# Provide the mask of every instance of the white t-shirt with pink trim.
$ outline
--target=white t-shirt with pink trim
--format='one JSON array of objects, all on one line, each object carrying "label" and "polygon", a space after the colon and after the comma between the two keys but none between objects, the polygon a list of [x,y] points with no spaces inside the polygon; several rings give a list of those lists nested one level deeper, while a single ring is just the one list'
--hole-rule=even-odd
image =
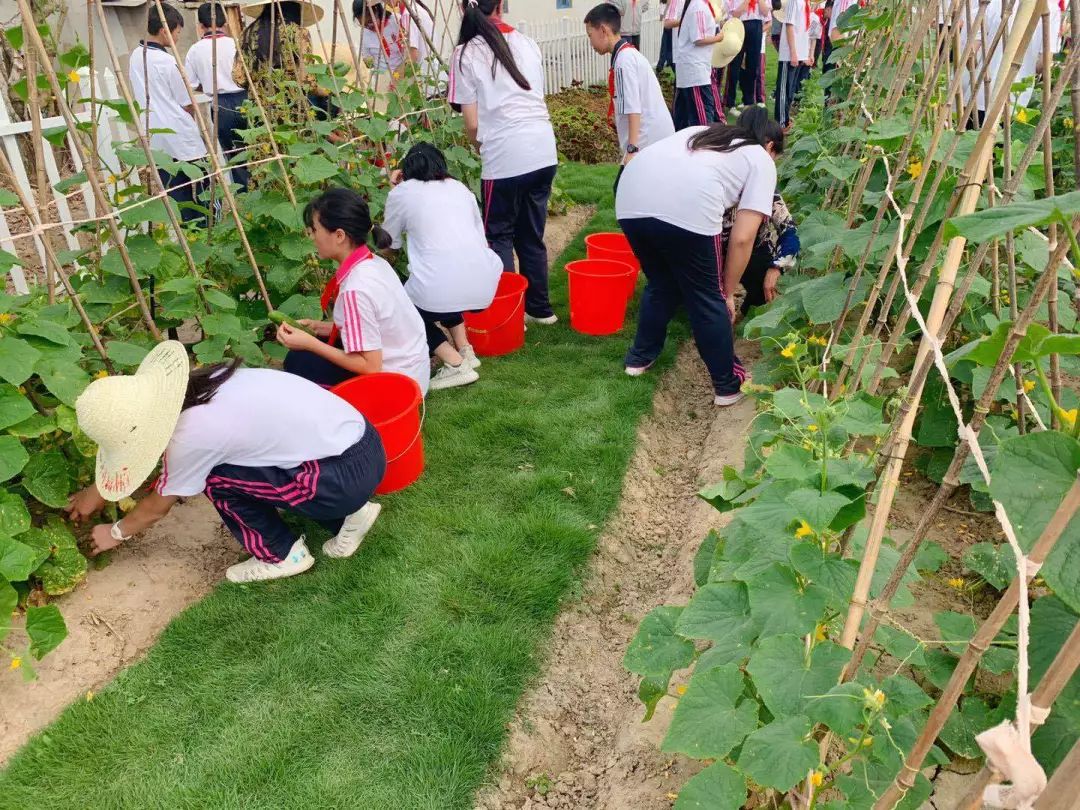
[{"label": "white t-shirt with pink trim", "polygon": [[712,61],[713,45],[695,45],[697,41],[715,35],[718,29],[713,11],[707,0],[689,0],[689,5],[680,25],[676,30],[675,60],[676,88],[687,88],[712,84]]},{"label": "white t-shirt with pink trim", "polygon": [[[782,62],[790,62],[794,59],[801,62],[810,58],[810,37],[809,32],[811,19],[815,16],[810,9],[809,0],[793,0],[788,20],[781,29],[778,58]],[[787,30],[789,26],[793,29],[795,44],[795,53],[792,57],[789,43]]]},{"label": "white t-shirt with pink trim", "polygon": [[382,350],[382,370],[406,375],[415,379],[426,396],[430,379],[430,364],[424,324],[393,268],[382,257],[372,256],[339,269],[340,290],[334,304],[333,320],[339,331],[343,350],[349,353]]},{"label": "white t-shirt with pink trim", "polygon": [[338,456],[362,438],[366,429],[365,419],[353,406],[329,391],[300,376],[278,370],[240,368],[220,387],[209,403],[182,411],[163,458],[161,473],[155,485],[155,491],[164,496],[190,497],[205,491],[207,479],[214,467],[224,464],[256,468],[274,467],[290,469],[310,461]]},{"label": "white t-shirt with pink trim", "polygon": [[530,86],[529,91],[521,88],[502,65],[496,62],[492,50],[481,37],[475,37],[465,45],[456,47],[450,62],[448,102],[458,104],[477,104],[478,134],[482,164],[482,179],[507,179],[557,164],[556,142],[544,96],[544,72],[541,52],[534,41],[514,29],[503,34],[518,68]]}]

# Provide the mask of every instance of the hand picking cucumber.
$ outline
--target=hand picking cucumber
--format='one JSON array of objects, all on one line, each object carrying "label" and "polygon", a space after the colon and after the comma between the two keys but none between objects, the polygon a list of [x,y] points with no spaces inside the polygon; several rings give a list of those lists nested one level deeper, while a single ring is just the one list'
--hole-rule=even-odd
[{"label": "hand picking cucumber", "polygon": [[295,319],[277,310],[269,310],[268,316],[271,321],[276,324],[287,324],[294,328],[307,332],[311,332]]}]

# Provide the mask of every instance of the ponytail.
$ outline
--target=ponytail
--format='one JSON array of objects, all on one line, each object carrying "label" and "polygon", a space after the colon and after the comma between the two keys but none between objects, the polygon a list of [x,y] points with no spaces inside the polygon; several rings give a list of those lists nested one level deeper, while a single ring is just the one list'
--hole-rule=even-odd
[{"label": "ponytail", "polygon": [[469,42],[479,35],[488,44],[494,56],[491,69],[494,78],[498,63],[503,66],[518,86],[524,90],[531,90],[531,86],[517,65],[506,39],[495,25],[490,18],[499,9],[501,0],[462,0],[462,19],[458,41],[461,51],[459,57],[459,63]]},{"label": "ponytail", "polygon": [[389,234],[378,225],[373,225],[369,207],[365,198],[355,190],[342,187],[329,188],[308,203],[304,211],[304,222],[307,227],[313,227],[316,215],[321,226],[329,231],[342,230],[357,247],[367,244],[369,234],[375,247],[383,251],[391,246],[392,240]]},{"label": "ponytail", "polygon": [[785,138],[783,128],[775,121],[770,119],[766,110],[758,106],[751,106],[742,111],[734,125],[714,124],[691,137],[688,144],[691,151],[706,150],[722,153],[732,152],[742,147],[756,144],[764,148],[771,144],[774,154],[778,155],[783,152]]}]

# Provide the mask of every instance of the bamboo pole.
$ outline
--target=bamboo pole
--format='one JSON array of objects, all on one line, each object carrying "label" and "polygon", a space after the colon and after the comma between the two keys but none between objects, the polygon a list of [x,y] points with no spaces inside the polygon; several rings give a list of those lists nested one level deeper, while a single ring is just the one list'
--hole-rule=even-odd
[{"label": "bamboo pole", "polygon": [[[1074,674],[1080,666],[1080,622],[1078,622],[1055,657],[1031,696],[1032,707],[1040,715],[1049,711]],[[975,776],[971,787],[955,810],[978,810],[982,807],[984,789],[995,780],[995,773],[987,764]],[[1043,795],[1051,799],[1057,791],[1051,788],[1053,781],[1052,777]],[[1075,764],[1080,771],[1080,759]],[[1076,751],[1080,752],[1080,747],[1076,747]],[[1064,761],[1058,771],[1065,765]]]},{"label": "bamboo pole", "polygon": [[[25,37],[34,48],[66,124],[72,136],[71,140],[84,166],[98,209],[104,213],[110,207],[104,193],[98,165],[94,156],[87,150],[80,137],[77,123],[66,100],[63,96],[56,73],[45,45],[37,28],[28,0],[17,0]],[[160,340],[163,336],[154,321],[130,256],[125,246],[124,238],[112,216],[106,216],[105,222],[114,246],[121,258],[144,322],[155,339]]]},{"label": "bamboo pole", "polygon": [[[840,643],[849,649],[853,647],[862,621],[870,586],[914,423],[915,413],[914,409],[901,425],[883,475],[884,483],[878,489],[878,499]],[[987,164],[992,155],[997,124],[1019,65],[1016,56],[1033,34],[1032,16],[1035,0],[1021,0],[1019,12],[1022,34],[1010,36],[1006,49],[1009,68],[996,84],[996,90],[987,113],[986,124],[980,132],[975,147],[962,172],[957,212],[961,215],[972,212],[976,206]],[[957,271],[966,245],[966,239],[958,236],[950,241],[926,321],[929,332],[920,342],[916,364],[929,354],[952,293]],[[912,396],[917,400],[920,390],[912,390]]]},{"label": "bamboo pole", "polygon": [[[1071,104],[1073,115],[1073,144],[1074,152],[1073,159],[1075,182],[1076,186],[1080,188],[1080,82],[1072,81],[1071,86]],[[1073,38],[1073,50],[1075,50],[1080,39],[1080,0],[1072,0],[1069,4],[1071,29]]]},{"label": "bamboo pole", "polygon": [[[94,347],[111,374],[113,367],[96,328],[88,316],[79,297],[71,286],[67,277],[63,270],[51,241],[47,239],[42,240],[47,262],[52,269],[54,277],[59,279],[62,285],[90,336]],[[42,222],[38,208],[15,178],[13,169],[5,151],[0,148],[0,170],[3,174],[4,181],[15,191],[26,214],[34,228],[41,228]]]},{"label": "bamboo pole", "polygon": [[[104,10],[100,2],[94,2],[105,46],[117,80],[117,85],[123,99],[133,112],[136,108],[134,95],[127,76],[124,71],[106,20]],[[176,242],[180,247],[189,270],[198,282],[196,286],[197,295],[204,305],[207,305],[199,271],[190,248],[184,228],[173,206],[166,204],[165,208]],[[134,121],[135,134],[149,166],[150,186],[155,194],[167,195],[167,191],[160,177],[147,132],[141,125],[137,115]],[[91,39],[93,39],[93,17],[89,17]]]},{"label": "bamboo pole", "polygon": [[[854,677],[872,643],[880,621],[879,616],[887,608],[932,526],[935,517],[959,485],[958,475],[972,449],[967,441],[958,443],[942,483],[920,518],[908,543],[904,546],[899,559],[873,605],[866,627],[862,631],[841,680],[849,680]],[[1023,311],[1013,324],[997,362],[991,371],[987,385],[975,406],[968,429],[977,438],[989,413],[993,399],[1008,370],[1010,360],[1017,346],[1034,320],[1050,286],[1056,282],[1057,270],[1066,255],[1067,246],[1061,243],[1051,256]],[[954,300],[938,335],[939,341],[948,332],[961,309],[965,289],[976,277],[979,266],[985,258],[988,246],[984,244],[980,249],[980,255],[971,263],[965,283]],[[909,384],[921,389],[933,364],[929,354],[921,366],[917,366]],[[916,400],[909,400],[904,404],[913,411]]]},{"label": "bamboo pole", "polygon": [[[1019,600],[1021,575],[1028,581],[1034,577],[1033,571],[1025,571],[1018,574],[991,613],[979,628],[967,646],[913,747],[906,757],[900,773],[889,788],[873,806],[873,810],[891,810],[913,785],[922,763],[952,711],[966,684],[982,657],[1015,609]],[[1027,556],[1027,560],[1036,565],[1042,565],[1072,518],[1080,507],[1080,477],[1077,477]]]},{"label": "bamboo pole", "polygon": [[[49,216],[49,197],[44,154],[44,141],[42,127],[42,112],[37,81],[37,70],[33,50],[27,49],[25,53],[25,64],[29,112],[31,127],[31,142],[34,156],[37,203],[39,207],[39,218],[44,222]],[[55,280],[52,262],[45,261],[44,266],[48,300],[50,304],[55,302]],[[39,239],[43,241],[50,239],[50,233],[40,233]]]},{"label": "bamboo pole", "polygon": [[[171,31],[167,25],[163,25],[162,31],[166,34],[166,38],[186,88],[192,107],[193,116],[208,150],[208,156],[214,172],[221,174],[223,169],[218,156],[216,135],[212,137],[207,129],[206,123],[198,104]],[[243,248],[250,265],[263,301],[268,310],[274,309],[272,303],[246,233],[235,197],[229,184],[223,182],[222,190],[234,222]],[[161,0],[154,0],[154,4],[164,21],[165,15]]]},{"label": "bamboo pole", "polygon": [[1035,804],[1035,810],[1075,810],[1077,797],[1080,793],[1080,740],[1078,740],[1052,775],[1046,787]]},{"label": "bamboo pole", "polygon": [[[1044,4],[1041,20],[1041,66],[1042,70],[1041,117],[1052,117],[1055,110],[1047,105],[1052,95],[1052,63],[1049,6]],[[1055,196],[1054,164],[1051,132],[1047,127],[1042,140],[1043,146],[1043,162],[1047,197]],[[1051,390],[1055,400],[1061,402],[1062,384],[1059,354],[1054,353],[1049,356],[1050,380]],[[1058,285],[1054,284],[1048,298],[1048,327],[1053,334],[1059,332],[1058,299]],[[1048,230],[1048,243],[1051,250],[1057,245],[1057,224],[1051,223]],[[1061,423],[1056,409],[1050,409],[1051,425],[1056,428]]]}]

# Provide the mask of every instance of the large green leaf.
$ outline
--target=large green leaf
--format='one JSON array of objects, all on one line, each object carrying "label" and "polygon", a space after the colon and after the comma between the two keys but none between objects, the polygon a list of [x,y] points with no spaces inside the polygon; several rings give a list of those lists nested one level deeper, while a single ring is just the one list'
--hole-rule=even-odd
[{"label": "large green leaf", "polygon": [[667,679],[672,671],[686,667],[692,662],[694,654],[694,644],[676,633],[675,628],[683,607],[662,606],[654,609],[643,619],[623,658],[623,666],[630,671],[645,677]]},{"label": "large green leaf", "polygon": [[107,353],[110,359],[120,366],[128,368],[138,366],[149,351],[149,347],[137,345],[120,341],[110,341],[107,346]]},{"label": "large green leaf", "polygon": [[978,212],[951,219],[945,225],[945,238],[962,236],[975,243],[987,242],[1020,228],[1044,225],[1063,216],[1067,218],[1080,212],[1080,190],[1064,194],[1036,200],[1014,201],[1006,205],[988,208]]},{"label": "large green leaf", "polygon": [[850,499],[836,492],[828,491],[823,493],[818,490],[803,488],[796,491],[787,496],[786,501],[793,509],[792,522],[796,519],[805,520],[817,533],[827,530],[841,509],[850,504]]},{"label": "large green leaf", "polygon": [[4,579],[0,578],[0,641],[1,643],[8,634],[12,626],[11,618],[13,613],[16,609],[18,602],[18,592]]},{"label": "large green leaf", "polygon": [[[1080,334],[1056,334],[1038,323],[1031,323],[1018,342],[1011,357],[1012,362],[1028,363],[1051,354],[1072,355],[1080,354]],[[993,367],[1004,351],[1012,325],[1012,321],[1004,321],[997,324],[992,332],[966,344],[948,355],[946,359],[951,366],[960,360],[968,360],[984,367]]]},{"label": "large green leaf", "polygon": [[0,483],[12,478],[25,468],[28,462],[29,456],[18,439],[12,435],[0,436]]},{"label": "large green leaf", "polygon": [[830,602],[834,607],[845,604],[852,594],[859,564],[853,560],[840,558],[839,554],[824,552],[818,543],[810,541],[796,543],[791,549],[791,562],[796,571],[826,591],[830,598]]},{"label": "large green leaf", "polygon": [[43,588],[46,594],[53,596],[61,595],[70,592],[84,579],[87,571],[87,560],[75,547],[61,547],[56,550],[49,559],[42,564],[37,572],[37,576],[41,578]]},{"label": "large green leaf", "polygon": [[40,352],[24,340],[11,336],[7,336],[0,340],[0,378],[14,385],[20,385],[30,377],[36,363],[41,356]]},{"label": "large green leaf", "polygon": [[835,686],[822,696],[812,698],[808,701],[805,712],[813,722],[823,724],[840,737],[845,738],[858,735],[858,730],[864,722],[864,714],[863,710],[865,699],[863,694],[864,686],[854,681]]},{"label": "large green leaf", "polygon": [[72,344],[73,340],[69,332],[63,325],[49,320],[37,319],[33,320],[20,320],[15,329],[19,334],[37,336],[58,345],[66,346]]},{"label": "large green leaf", "polygon": [[71,481],[68,463],[63,454],[57,451],[50,451],[43,453],[35,454],[26,465],[23,474],[22,484],[33,497],[47,506],[60,509],[66,506],[71,489]]},{"label": "large green leaf", "polygon": [[811,632],[822,619],[829,600],[829,593],[813,583],[801,587],[793,570],[786,565],[774,564],[747,582],[751,615],[758,626],[762,638],[787,634],[799,635]]},{"label": "large green leaf", "polygon": [[716,762],[697,774],[679,791],[674,810],[739,810],[745,802],[748,793],[744,778],[724,762]]},{"label": "large green leaf", "polygon": [[815,460],[812,452],[801,447],[789,444],[783,444],[769,455],[765,463],[765,469],[774,479],[804,481],[819,474],[821,465]]},{"label": "large green leaf", "polygon": [[[1059,506],[1065,494],[1075,481],[1080,464],[1080,442],[1057,431],[1043,431],[1007,439],[1001,445],[993,466],[990,494],[1004,506],[1023,549],[1029,550]],[[1075,517],[1068,524],[1042,568],[1042,575],[1057,595],[1075,610],[1080,610],[1080,520]]]},{"label": "large green leaf", "polygon": [[31,522],[30,515],[22,498],[6,490],[0,489],[0,535],[13,537],[23,533],[30,528]]},{"label": "large green leaf", "polygon": [[744,688],[743,675],[736,665],[732,664],[695,673],[676,708],[669,731],[662,744],[662,751],[684,753],[697,759],[722,758],[743,741],[746,736],[757,727],[758,704],[750,698],[740,701]]},{"label": "large green leaf", "polygon": [[73,407],[78,397],[91,381],[89,375],[79,366],[75,363],[63,360],[48,358],[43,358],[38,364],[36,370],[48,390],[64,404]]},{"label": "large green leaf", "polygon": [[4,536],[0,536],[0,576],[11,582],[18,582],[25,581],[34,571],[44,558],[40,550],[14,539]]},{"label": "large green leaf", "polygon": [[747,669],[762,699],[774,716],[781,717],[801,712],[812,697],[826,694],[837,682],[844,666],[850,658],[850,652],[829,641],[817,643],[811,653],[807,655],[805,641],[798,636],[788,635],[769,638],[762,641],[751,655]]},{"label": "large green leaf", "polygon": [[807,776],[808,772],[817,767],[819,760],[817,745],[806,739],[811,728],[809,719],[801,714],[776,720],[750,735],[744,743],[736,766],[757,784],[785,792]]},{"label": "large green leaf", "polygon": [[40,607],[31,607],[27,608],[26,630],[31,642],[30,648],[33,656],[39,660],[45,655],[55,649],[67,636],[67,627],[57,606],[51,604]]},{"label": "large green leaf", "polygon": [[811,324],[820,324],[831,323],[837,319],[841,313],[848,293],[849,281],[842,273],[830,273],[808,282],[800,287],[801,297],[803,307]]},{"label": "large green leaf", "polygon": [[7,384],[0,384],[0,431],[25,420],[35,413],[34,405],[13,385]]},{"label": "large green leaf", "polygon": [[299,159],[294,166],[293,173],[297,180],[306,185],[314,185],[337,175],[340,167],[321,155],[308,155]]},{"label": "large green leaf", "polygon": [[963,555],[963,561],[966,567],[980,576],[989,584],[997,590],[1005,590],[1016,575],[1016,566],[1015,557],[1011,549],[1005,544],[998,546],[988,542],[980,542],[970,547]]},{"label": "large green leaf", "polygon": [[975,736],[1000,722],[1000,718],[983,699],[976,697],[969,697],[964,699],[959,711],[952,711],[938,738],[953,752],[970,759],[982,757],[982,752],[975,740]]},{"label": "large green leaf", "polygon": [[700,588],[708,582],[709,575],[715,555],[719,538],[715,530],[711,530],[704,539],[695,555],[693,567],[695,584]]}]

